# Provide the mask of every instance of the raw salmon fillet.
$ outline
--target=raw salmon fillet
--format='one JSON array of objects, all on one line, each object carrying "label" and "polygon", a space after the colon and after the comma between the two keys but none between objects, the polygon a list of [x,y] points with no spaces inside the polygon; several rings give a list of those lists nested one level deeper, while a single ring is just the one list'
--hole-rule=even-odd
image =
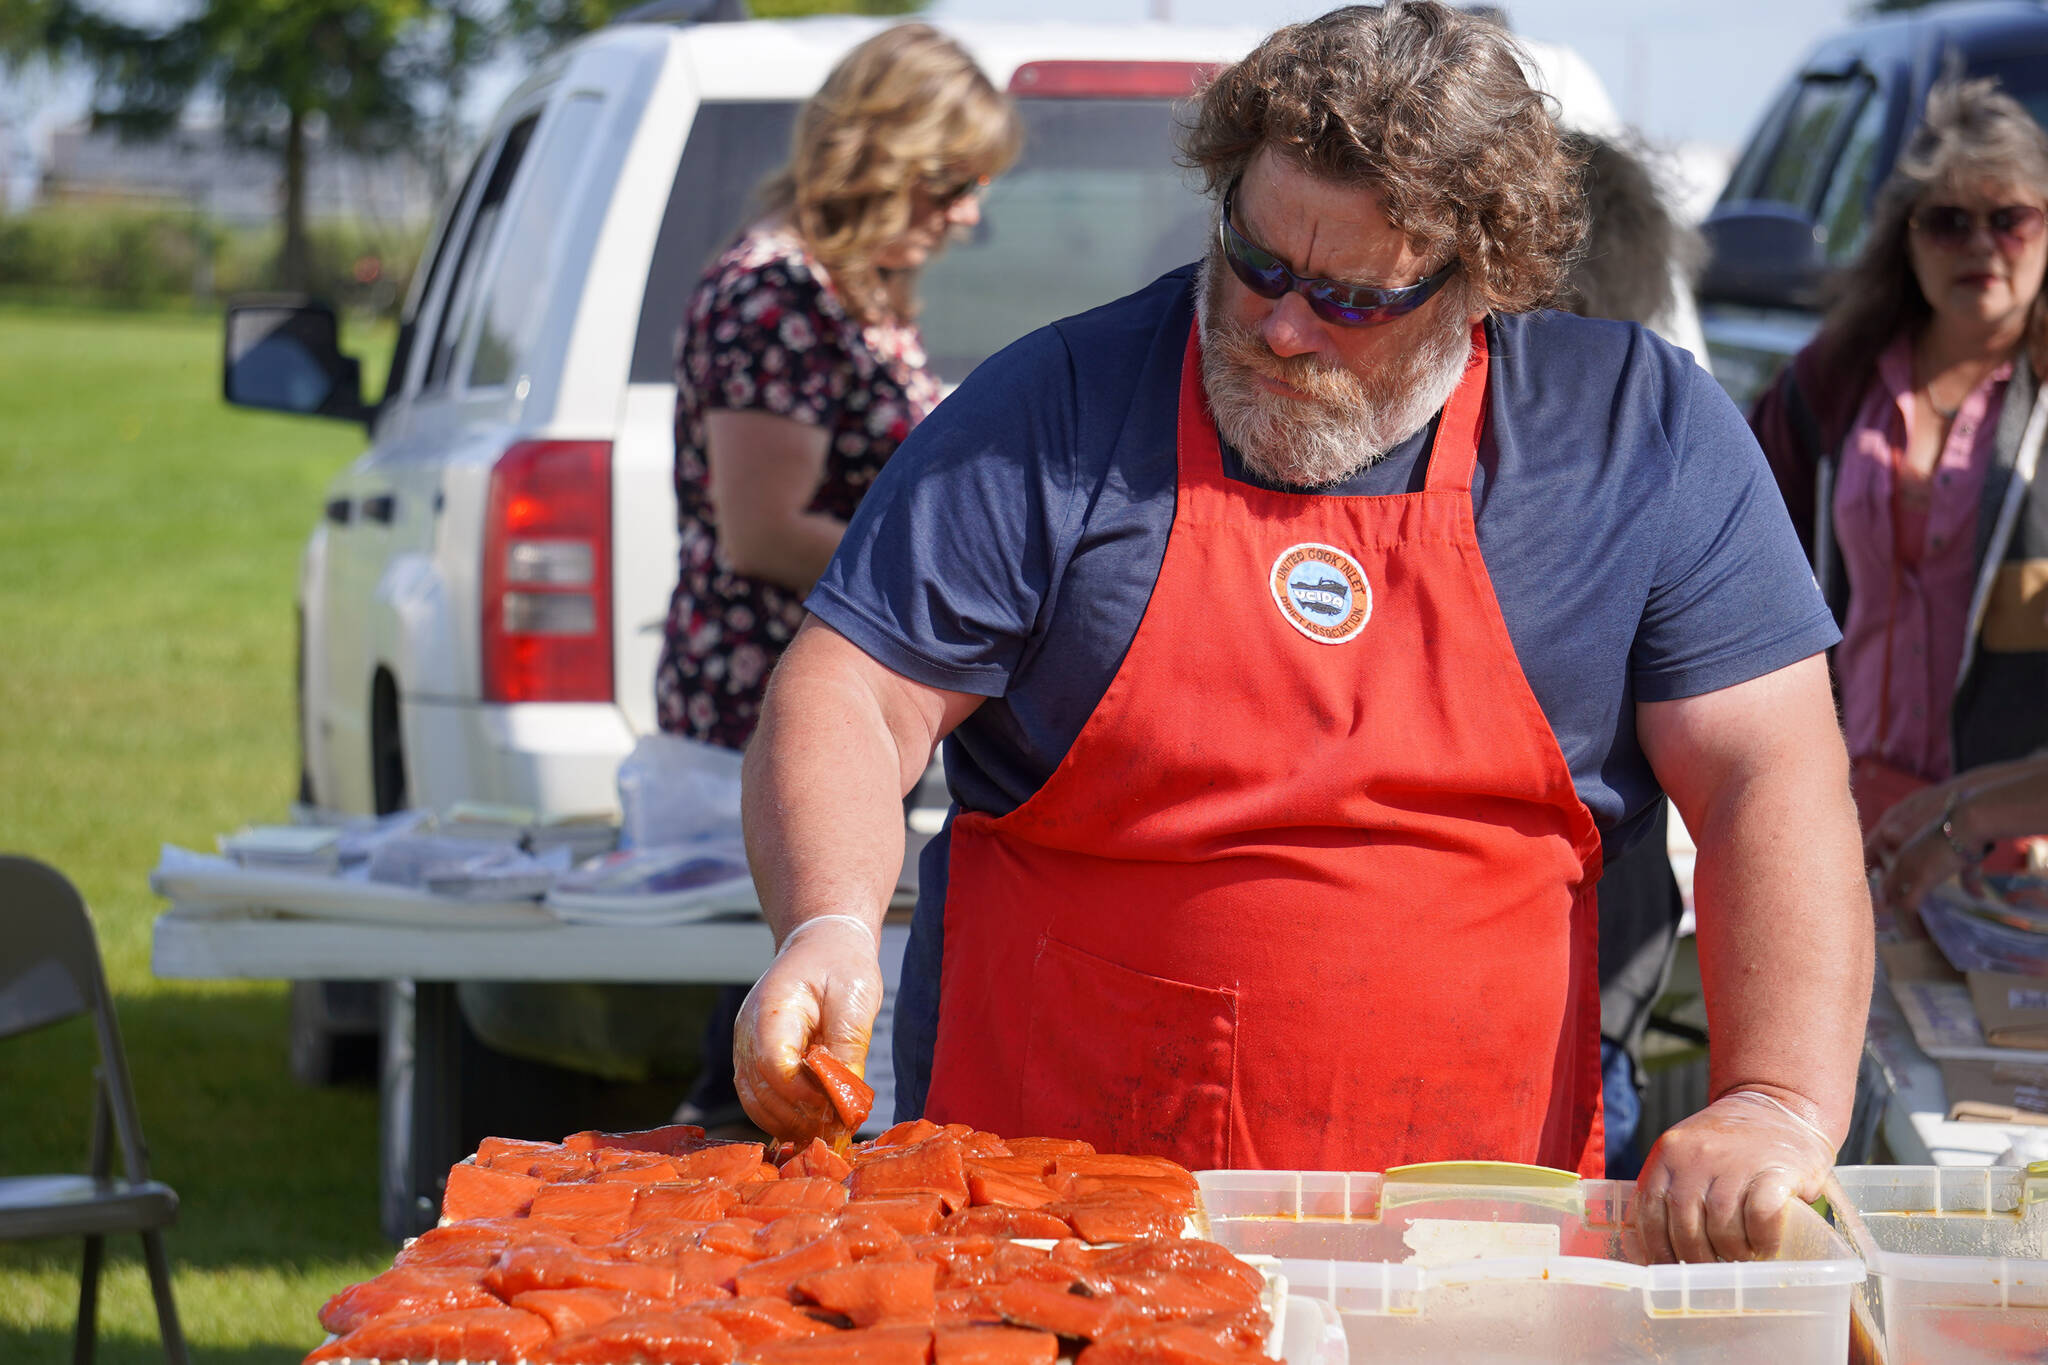
[{"label": "raw salmon fillet", "polygon": [[957,1234],[987,1234],[1001,1237],[1057,1240],[1069,1235],[1071,1228],[1064,1220],[1037,1209],[991,1206],[964,1209],[946,1218],[940,1225],[939,1232]]},{"label": "raw salmon fillet", "polygon": [[396,1361],[516,1361],[537,1351],[553,1335],[545,1319],[521,1309],[502,1307],[452,1311],[412,1319],[376,1321],[308,1355],[308,1364],[341,1359]]},{"label": "raw salmon fillet", "polygon": [[784,1179],[800,1177],[821,1177],[841,1182],[851,1173],[852,1165],[815,1136],[806,1147],[782,1163],[779,1169]]},{"label": "raw salmon fillet", "polygon": [[717,1322],[729,1332],[743,1349],[769,1342],[830,1332],[836,1330],[784,1300],[771,1298],[741,1298],[682,1305],[678,1310],[703,1316]]},{"label": "raw salmon fillet", "polygon": [[1043,1182],[1062,1200],[1074,1200],[1105,1192],[1134,1192],[1148,1194],[1186,1213],[1192,1210],[1196,1202],[1196,1191],[1172,1180],[1160,1177],[1120,1174],[1096,1175],[1056,1172]]},{"label": "raw salmon fillet", "polygon": [[1113,1154],[1059,1154],[1054,1158],[1054,1174],[1092,1176],[1131,1176],[1167,1180],[1193,1191],[1199,1183],[1187,1169],[1167,1158]]},{"label": "raw salmon fillet", "polygon": [[684,1177],[669,1158],[653,1158],[646,1160],[609,1165],[600,1164],[595,1178],[598,1182],[645,1186],[661,1183],[679,1181]]},{"label": "raw salmon fillet", "polygon": [[1043,1156],[1054,1159],[1064,1155],[1092,1155],[1096,1152],[1092,1145],[1083,1140],[1045,1137],[1029,1137],[1005,1140],[1013,1156]]},{"label": "raw salmon fillet", "polygon": [[517,1295],[510,1301],[511,1306],[533,1313],[545,1319],[556,1336],[565,1336],[622,1315],[633,1305],[627,1296],[616,1292],[590,1289],[531,1290]]},{"label": "raw salmon fillet", "polygon": [[1161,1325],[1139,1324],[1124,1326],[1085,1348],[1077,1359],[1077,1365],[1270,1365],[1263,1353],[1255,1348],[1224,1346],[1196,1327],[1178,1324]]},{"label": "raw salmon fillet", "polygon": [[867,1118],[872,1110],[875,1093],[855,1071],[830,1053],[821,1043],[806,1050],[802,1063],[822,1087],[835,1113],[848,1132],[856,1130]]},{"label": "raw salmon fillet", "polygon": [[693,1180],[639,1186],[633,1203],[632,1220],[636,1225],[662,1221],[715,1221],[722,1218],[738,1201],[738,1193],[731,1186],[708,1180]]},{"label": "raw salmon fillet", "polygon": [[870,1262],[805,1275],[794,1283],[798,1295],[860,1327],[904,1323],[932,1324],[935,1308],[934,1294],[936,1267],[927,1262],[910,1261],[902,1262]]},{"label": "raw salmon fillet", "polygon": [[935,1326],[945,1327],[1001,1325],[1003,1320],[1000,1310],[985,1298],[991,1287],[940,1288],[935,1295]]},{"label": "raw salmon fillet", "polygon": [[1026,1209],[1040,1208],[1059,1197],[1047,1183],[1036,1175],[1028,1175],[995,1168],[981,1162],[969,1161],[967,1165],[969,1190],[972,1201],[976,1206],[995,1205]]},{"label": "raw salmon fillet", "polygon": [[848,1264],[852,1260],[845,1238],[834,1232],[779,1256],[757,1262],[735,1273],[734,1286],[738,1297],[766,1297],[791,1298],[795,1281],[806,1275]]},{"label": "raw salmon fillet", "polygon": [[1052,1365],[1058,1355],[1058,1339],[1050,1333],[1004,1326],[939,1327],[934,1333],[934,1365]]},{"label": "raw salmon fillet", "polygon": [[1264,1280],[1258,1271],[1216,1243],[1190,1238],[1163,1238],[1138,1241],[1092,1253],[1088,1258],[1089,1268],[1119,1287],[1128,1276],[1163,1273],[1188,1276],[1201,1283],[1212,1284],[1241,1304],[1258,1304],[1264,1289]]},{"label": "raw salmon fillet", "polygon": [[538,1152],[508,1152],[487,1160],[479,1158],[477,1164],[495,1170],[531,1176],[544,1182],[570,1182],[588,1179],[596,1169],[590,1154],[556,1147]]},{"label": "raw salmon fillet", "polygon": [[738,1343],[722,1325],[702,1314],[670,1310],[622,1316],[557,1341],[540,1359],[559,1365],[726,1365],[738,1354]]},{"label": "raw salmon fillet", "polygon": [[472,1266],[481,1270],[494,1264],[501,1252],[515,1243],[569,1245],[567,1239],[558,1237],[543,1228],[535,1229],[526,1218],[497,1220],[478,1220],[429,1229],[399,1252],[394,1259],[394,1266]]},{"label": "raw salmon fillet", "polygon": [[756,1178],[763,1164],[764,1146],[758,1143],[728,1143],[707,1147],[671,1158],[683,1178],[694,1180],[717,1180],[734,1185]]},{"label": "raw salmon fillet", "polygon": [[754,1240],[760,1254],[756,1259],[764,1259],[785,1254],[838,1230],[838,1220],[835,1215],[818,1212],[800,1212],[776,1218],[760,1226]]},{"label": "raw salmon fillet", "polygon": [[932,1348],[932,1329],[923,1327],[877,1327],[822,1334],[809,1338],[785,1340],[755,1348],[747,1357],[755,1365],[929,1365]]},{"label": "raw salmon fillet", "polygon": [[905,1237],[927,1234],[935,1229],[945,1212],[943,1199],[936,1194],[921,1193],[902,1196],[862,1199],[848,1206],[848,1212],[860,1212],[887,1222]]},{"label": "raw salmon fillet", "polygon": [[847,1203],[849,1196],[847,1186],[838,1181],[820,1177],[802,1177],[746,1185],[740,1192],[740,1203],[750,1209],[771,1211],[776,1217],[788,1212],[835,1212]]},{"label": "raw salmon fillet", "polygon": [[374,1320],[400,1313],[419,1316],[450,1310],[498,1306],[498,1300],[480,1283],[481,1268],[398,1267],[335,1294],[321,1309],[317,1318],[324,1330],[343,1336]]},{"label": "raw salmon fillet", "polygon": [[543,1182],[531,1176],[459,1162],[450,1169],[441,1202],[443,1216],[452,1221],[519,1216],[524,1214]]},{"label": "raw salmon fillet", "polygon": [[1011,1323],[1074,1338],[1096,1338],[1125,1316],[1113,1301],[1079,1295],[1052,1285],[1026,1281],[1018,1281],[985,1289],[986,1299]]},{"label": "raw salmon fillet", "polygon": [[914,1145],[942,1133],[942,1128],[926,1120],[919,1118],[894,1125],[869,1142],[855,1149],[856,1154],[868,1153]]},{"label": "raw salmon fillet", "polygon": [[851,1205],[839,1213],[834,1220],[835,1228],[846,1238],[851,1254],[856,1261],[872,1259],[907,1260],[912,1258],[903,1236],[888,1219],[874,1215],[865,1206]]},{"label": "raw salmon fillet", "polygon": [[485,1286],[506,1300],[530,1290],[591,1288],[615,1291],[650,1300],[667,1300],[673,1296],[677,1276],[673,1267],[657,1262],[638,1263],[606,1260],[558,1247],[514,1248],[504,1253],[498,1264],[484,1275]]},{"label": "raw salmon fillet", "polygon": [[1080,1239],[1093,1243],[1130,1241],[1143,1238],[1174,1237],[1181,1234],[1186,1220],[1184,1212],[1147,1192],[1132,1190],[1106,1190],[1045,1206],[1043,1212],[1064,1219]]},{"label": "raw salmon fillet", "polygon": [[669,1125],[653,1129],[613,1133],[586,1130],[566,1137],[561,1144],[568,1149],[584,1151],[613,1150],[650,1152],[666,1156],[687,1154],[704,1147],[710,1142],[702,1128],[694,1125]]},{"label": "raw salmon fillet", "polygon": [[689,1222],[661,1222],[637,1226],[602,1246],[590,1248],[593,1253],[608,1259],[632,1261],[654,1261],[667,1260],[681,1252],[698,1250],[701,1232],[710,1224]]},{"label": "raw salmon fillet", "polygon": [[757,1261],[765,1258],[767,1254],[756,1240],[762,1226],[752,1221],[737,1219],[723,1219],[704,1228],[698,1235],[698,1246],[703,1249]]},{"label": "raw salmon fillet", "polygon": [[999,1172],[1003,1174],[1041,1180],[1052,1171],[1056,1158],[1049,1155],[1027,1154],[1013,1155],[970,1157],[966,1161],[970,1176],[978,1172]]},{"label": "raw salmon fillet", "polygon": [[856,1166],[850,1179],[852,1197],[857,1200],[919,1194],[937,1194],[949,1212],[968,1206],[971,1201],[964,1160],[958,1143],[940,1136],[898,1153],[878,1157]]},{"label": "raw salmon fillet", "polygon": [[534,1218],[559,1218],[567,1220],[589,1220],[602,1223],[616,1222],[621,1233],[627,1225],[636,1205],[636,1190],[630,1185],[591,1182],[584,1183],[544,1185],[534,1193],[528,1215]]}]

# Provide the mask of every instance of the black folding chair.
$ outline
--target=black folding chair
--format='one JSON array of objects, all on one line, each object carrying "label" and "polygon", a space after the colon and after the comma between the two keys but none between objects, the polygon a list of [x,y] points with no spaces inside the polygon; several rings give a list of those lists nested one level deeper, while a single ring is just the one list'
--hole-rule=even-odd
[{"label": "black folding chair", "polygon": [[[185,1365],[187,1354],[177,1320],[161,1230],[175,1221],[178,1203],[174,1190],[149,1178],[146,1153],[121,1040],[91,921],[79,892],[56,870],[30,859],[0,855],[0,1040],[85,1014],[92,1015],[98,1043],[90,1174],[0,1176],[0,1241],[83,1236],[84,1252],[74,1352],[75,1365],[90,1365],[95,1347],[97,1290],[105,1238],[109,1233],[140,1233],[166,1357],[174,1365]],[[112,1149],[118,1144],[124,1176],[111,1173]]]}]

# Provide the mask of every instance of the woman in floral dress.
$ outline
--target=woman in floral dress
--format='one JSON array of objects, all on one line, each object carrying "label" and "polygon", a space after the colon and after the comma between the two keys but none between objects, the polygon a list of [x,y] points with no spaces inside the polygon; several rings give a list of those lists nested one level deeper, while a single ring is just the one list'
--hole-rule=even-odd
[{"label": "woman in floral dress", "polygon": [[[884,31],[848,54],[798,116],[789,164],[763,190],[765,213],[711,264],[690,300],[678,341],[675,485],[679,512],[680,564],[655,682],[659,725],[665,731],[724,748],[743,749],[755,729],[769,673],[803,621],[803,599],[826,567],[864,493],[895,449],[940,397],[916,325],[918,271],[955,235],[979,222],[979,193],[1016,155],[1021,133],[1009,102],[956,44],[925,24],[904,24]],[[707,1064],[678,1119],[713,1124],[741,1119],[729,1067]],[[703,1040],[706,1060],[731,1055],[732,1022],[746,991],[725,990]]]},{"label": "woman in floral dress", "polygon": [[681,541],[679,582],[673,595],[655,684],[661,729],[729,749],[742,749],[753,732],[769,672],[803,620],[802,600],[826,566],[851,515],[885,461],[940,396],[915,324],[917,275],[952,235],[979,222],[979,191],[1014,158],[1019,136],[1011,106],[957,45],[924,24],[886,29],[848,54],[798,117],[790,163],[764,190],[767,212],[712,264],[690,300],[678,345],[675,476]]}]

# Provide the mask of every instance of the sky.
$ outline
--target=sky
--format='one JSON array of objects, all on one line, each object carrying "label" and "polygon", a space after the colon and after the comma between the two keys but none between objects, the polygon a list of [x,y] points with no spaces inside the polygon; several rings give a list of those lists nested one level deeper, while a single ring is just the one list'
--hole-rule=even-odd
[{"label": "sky", "polygon": [[[1728,157],[1740,148],[1771,94],[1815,41],[1851,20],[1857,0],[1504,0],[1512,28],[1529,37],[1574,48],[1597,72],[1620,115],[1659,145],[1700,144]],[[1159,13],[1177,22],[1273,27],[1323,11],[1327,0],[935,0],[929,13],[934,18],[1143,20]],[[27,172],[22,143],[38,147],[49,129],[74,121],[87,110],[88,89],[80,78],[32,74],[11,80],[0,76],[0,191],[11,174],[18,184]],[[182,8],[177,0],[119,0],[112,7],[135,17],[170,17]],[[493,103],[517,76],[508,71],[478,83],[480,97]],[[17,129],[11,166],[7,125]],[[476,111],[479,122],[491,112],[487,106]]]}]

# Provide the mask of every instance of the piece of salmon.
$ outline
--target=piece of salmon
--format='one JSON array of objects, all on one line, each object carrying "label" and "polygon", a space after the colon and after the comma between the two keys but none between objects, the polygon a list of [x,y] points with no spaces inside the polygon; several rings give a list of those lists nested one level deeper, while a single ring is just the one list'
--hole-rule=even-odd
[{"label": "piece of salmon", "polygon": [[834,1214],[806,1211],[786,1215],[762,1224],[754,1239],[760,1254],[757,1259],[779,1256],[838,1230],[838,1219]]},{"label": "piece of salmon", "polygon": [[1197,1188],[1197,1179],[1185,1168],[1167,1158],[1118,1154],[1081,1154],[1070,1153],[1056,1155],[1054,1159],[1054,1175],[1111,1176],[1128,1176],[1169,1181],[1191,1191]]},{"label": "piece of salmon", "polygon": [[1040,1208],[1060,1197],[1046,1181],[1036,1176],[993,1168],[980,1162],[969,1161],[967,1165],[970,1196],[975,1205],[993,1205],[1029,1209]]},{"label": "piece of salmon", "polygon": [[856,1166],[850,1178],[851,1196],[857,1200],[925,1194],[937,1194],[949,1213],[971,1203],[963,1154],[958,1143],[942,1135],[890,1155],[877,1157]]},{"label": "piece of salmon", "polygon": [[857,1146],[854,1150],[856,1154],[879,1152],[912,1145],[941,1134],[942,1128],[924,1119],[919,1118],[894,1125],[867,1143]]},{"label": "piece of salmon", "polygon": [[698,1246],[703,1249],[756,1261],[764,1259],[767,1255],[757,1240],[762,1225],[752,1221],[733,1218],[728,1218],[712,1223],[698,1234]]},{"label": "piece of salmon", "polygon": [[554,1342],[540,1358],[551,1365],[726,1365],[738,1355],[739,1344],[721,1324],[701,1313],[666,1310],[621,1316]]},{"label": "piece of salmon", "polygon": [[577,1183],[553,1183],[545,1185],[535,1192],[529,1208],[529,1218],[588,1219],[599,1222],[616,1222],[622,1232],[629,1222],[636,1203],[636,1191],[631,1185],[591,1182]]},{"label": "piece of salmon", "polygon": [[891,1326],[823,1333],[812,1337],[775,1342],[751,1349],[742,1359],[757,1365],[929,1365],[932,1348],[932,1329],[927,1327]]},{"label": "piece of salmon", "polygon": [[817,1335],[836,1330],[830,1325],[804,1312],[786,1300],[775,1298],[740,1298],[720,1301],[709,1301],[680,1305],[678,1311],[697,1314],[718,1322],[733,1336],[742,1349],[770,1342]]},{"label": "piece of salmon", "polygon": [[1196,1191],[1168,1178],[1121,1173],[1100,1175],[1055,1172],[1045,1178],[1044,1184],[1061,1200],[1073,1200],[1104,1192],[1129,1191],[1146,1193],[1185,1212],[1192,1211],[1196,1201]]},{"label": "piece of salmon", "polygon": [[624,1132],[603,1132],[588,1130],[573,1134],[563,1140],[562,1146],[571,1150],[584,1151],[613,1150],[650,1152],[665,1156],[689,1154],[717,1142],[707,1138],[704,1129],[695,1125],[668,1125],[652,1129]]},{"label": "piece of salmon", "polygon": [[939,1232],[957,1235],[983,1234],[1001,1237],[1057,1240],[1068,1235],[1071,1229],[1066,1221],[1037,1209],[990,1205],[966,1209],[949,1216],[940,1224]]},{"label": "piece of salmon", "polygon": [[858,1073],[835,1056],[821,1044],[815,1044],[803,1054],[802,1063],[822,1088],[840,1122],[849,1133],[858,1129],[872,1111],[875,1092]]},{"label": "piece of salmon", "polygon": [[936,1266],[920,1261],[870,1262],[812,1273],[797,1280],[794,1287],[799,1300],[806,1299],[860,1327],[904,1323],[933,1323]]},{"label": "piece of salmon", "polygon": [[1144,1238],[1179,1236],[1187,1220],[1183,1211],[1144,1191],[1112,1188],[1048,1205],[1042,1211],[1067,1222],[1078,1238],[1091,1243],[1124,1242]]},{"label": "piece of salmon", "polygon": [[793,1212],[835,1212],[849,1201],[848,1187],[839,1181],[821,1177],[800,1177],[746,1185],[740,1189],[740,1206],[732,1211],[741,1215],[741,1208],[766,1211],[772,1216]]},{"label": "piece of salmon", "polygon": [[498,1220],[475,1220],[429,1229],[398,1252],[394,1259],[394,1266],[469,1266],[482,1270],[494,1264],[500,1253],[513,1244],[548,1243],[569,1246],[567,1239],[554,1236],[543,1229],[536,1230],[524,1217]]},{"label": "piece of salmon", "polygon": [[837,1233],[831,1233],[783,1254],[759,1261],[735,1273],[733,1280],[738,1297],[773,1297],[790,1299],[795,1281],[806,1275],[850,1264],[852,1259],[846,1239]]},{"label": "piece of salmon", "polygon": [[528,1291],[514,1296],[510,1306],[536,1314],[546,1320],[556,1337],[565,1336],[622,1315],[632,1308],[634,1301],[626,1295],[613,1291],[590,1289],[547,1289]]},{"label": "piece of salmon", "polygon": [[654,1158],[644,1161],[601,1167],[595,1176],[596,1182],[625,1184],[631,1186],[643,1186],[681,1181],[683,1176],[670,1158]]},{"label": "piece of salmon", "polygon": [[1142,1240],[1094,1252],[1087,1257],[1088,1268],[1116,1284],[1124,1277],[1139,1273],[1163,1273],[1189,1275],[1203,1283],[1212,1283],[1243,1304],[1257,1304],[1264,1290],[1264,1278],[1259,1271],[1216,1243],[1199,1239],[1174,1237]]},{"label": "piece of salmon", "polygon": [[939,1288],[935,1294],[935,1327],[979,1325],[1000,1325],[1004,1321],[1000,1310],[985,1297],[990,1286]]},{"label": "piece of salmon", "polygon": [[851,1172],[851,1164],[825,1144],[822,1139],[814,1137],[808,1145],[782,1163],[779,1169],[784,1179],[800,1177],[820,1177],[843,1182]]},{"label": "piece of salmon", "polygon": [[998,1172],[1009,1175],[1041,1180],[1052,1171],[1056,1157],[1040,1154],[968,1157],[967,1166],[970,1176],[978,1172]]},{"label": "piece of salmon", "polygon": [[521,1216],[526,1213],[533,1198],[544,1182],[532,1176],[459,1162],[450,1169],[441,1202],[442,1216],[450,1221]]},{"label": "piece of salmon", "polygon": [[602,1246],[591,1248],[593,1253],[611,1259],[631,1261],[651,1261],[666,1260],[680,1253],[698,1251],[701,1232],[710,1225],[705,1223],[661,1222],[637,1226]]},{"label": "piece of salmon", "polygon": [[1048,1284],[1021,1280],[989,1287],[982,1293],[1008,1322],[1053,1333],[1060,1337],[1094,1339],[1127,1314],[1112,1300],[1089,1297]]},{"label": "piece of salmon", "polygon": [[385,1319],[373,1322],[314,1351],[307,1358],[307,1365],[336,1360],[423,1361],[516,1361],[531,1356],[553,1337],[547,1320],[535,1314],[503,1305],[493,1308],[458,1310],[417,1317]]},{"label": "piece of salmon", "polygon": [[1043,1156],[1054,1159],[1063,1155],[1093,1155],[1096,1151],[1090,1143],[1077,1139],[1043,1137],[1008,1138],[1005,1142],[1013,1156]]},{"label": "piece of salmon", "polygon": [[636,1225],[668,1221],[685,1222],[712,1222],[723,1218],[740,1198],[733,1186],[709,1180],[690,1180],[638,1186],[633,1203],[632,1221]]},{"label": "piece of salmon", "polygon": [[871,1259],[898,1260],[912,1259],[903,1236],[888,1219],[877,1215],[864,1206],[851,1205],[835,1216],[834,1226],[847,1240],[852,1255],[856,1261]]},{"label": "piece of salmon", "polygon": [[1006,1326],[938,1327],[934,1333],[934,1365],[1053,1365],[1057,1358],[1059,1345],[1056,1336],[1046,1332]]},{"label": "piece of salmon", "polygon": [[847,1211],[863,1213],[887,1222],[905,1237],[928,1234],[934,1230],[945,1213],[944,1200],[936,1194],[914,1193],[909,1195],[862,1199],[849,1203]]},{"label": "piece of salmon", "polygon": [[1270,1365],[1261,1351],[1251,1347],[1222,1345],[1200,1328],[1181,1324],[1128,1323],[1092,1342],[1078,1356],[1076,1365]]},{"label": "piece of salmon", "polygon": [[757,1177],[763,1164],[764,1146],[759,1143],[725,1143],[678,1155],[671,1159],[682,1178],[693,1180],[716,1180],[736,1185]]},{"label": "piece of salmon", "polygon": [[397,1267],[345,1289],[330,1298],[317,1315],[321,1326],[330,1333],[343,1336],[374,1320],[401,1313],[415,1317],[450,1310],[499,1306],[497,1298],[481,1284],[482,1269],[474,1267]]},{"label": "piece of salmon", "polygon": [[497,1265],[485,1273],[482,1283],[504,1300],[531,1290],[589,1288],[615,1291],[655,1302],[672,1298],[676,1283],[676,1270],[665,1263],[614,1261],[553,1247],[515,1247],[504,1252]]},{"label": "piece of salmon", "polygon": [[492,1136],[487,1136],[479,1142],[474,1155],[477,1164],[492,1165],[501,1157],[524,1155],[561,1154],[568,1150],[559,1143]]}]

